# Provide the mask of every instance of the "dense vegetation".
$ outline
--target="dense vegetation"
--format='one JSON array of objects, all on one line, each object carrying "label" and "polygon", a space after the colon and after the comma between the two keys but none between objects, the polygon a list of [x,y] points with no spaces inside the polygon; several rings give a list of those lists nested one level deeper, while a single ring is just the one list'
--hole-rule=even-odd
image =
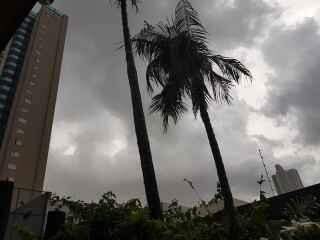
[{"label": "dense vegetation", "polygon": [[[137,198],[124,203],[118,203],[114,194],[110,192],[103,195],[101,199],[96,203],[86,203],[82,201],[74,201],[69,198],[62,198],[56,197],[52,199],[52,204],[57,207],[57,212],[62,207],[69,210],[67,215],[66,222],[60,232],[49,240],[224,240],[228,239],[224,221],[211,214],[200,216],[196,208],[183,212],[176,201],[172,202],[168,210],[163,212],[163,220],[156,220],[149,218],[148,209],[142,206],[141,202]],[[240,229],[238,233],[240,240],[258,240],[262,239],[277,240],[297,240],[320,239],[320,225],[316,223],[320,221],[320,215],[315,215],[315,212],[319,212],[320,208],[318,204],[314,202],[292,202],[285,211],[286,216],[283,220],[273,221],[268,219],[267,215],[269,207],[267,199],[265,201],[253,205],[252,209],[245,214],[239,215]],[[24,229],[18,229],[25,240],[34,240],[38,238]],[[311,208],[316,211],[310,211]]]}]

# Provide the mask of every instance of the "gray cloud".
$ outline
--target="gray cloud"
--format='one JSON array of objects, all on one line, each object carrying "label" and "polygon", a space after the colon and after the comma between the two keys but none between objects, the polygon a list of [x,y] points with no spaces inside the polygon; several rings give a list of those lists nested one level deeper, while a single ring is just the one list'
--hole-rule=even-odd
[{"label": "gray cloud", "polygon": [[289,117],[293,118],[299,131],[299,135],[296,140],[301,143],[309,145],[316,145],[320,143],[320,110],[319,106],[320,98],[319,92],[320,88],[320,82],[319,80],[320,72],[319,68],[320,54],[318,50],[320,46],[319,26],[314,20],[310,18],[290,29],[275,28],[270,34],[270,40],[265,43],[264,50],[267,62],[276,70],[276,75],[268,84],[269,90],[268,103],[265,109],[267,114],[281,118]]},{"label": "gray cloud", "polygon": [[221,1],[208,1],[204,4],[198,3],[205,15],[205,21],[208,31],[210,32],[213,43],[218,49],[228,49],[243,46],[252,46],[257,37],[261,36],[265,32],[271,21],[279,17],[281,12],[280,7],[270,6],[267,2],[263,1],[249,0],[233,1],[233,3],[228,3],[228,1],[219,0]]}]

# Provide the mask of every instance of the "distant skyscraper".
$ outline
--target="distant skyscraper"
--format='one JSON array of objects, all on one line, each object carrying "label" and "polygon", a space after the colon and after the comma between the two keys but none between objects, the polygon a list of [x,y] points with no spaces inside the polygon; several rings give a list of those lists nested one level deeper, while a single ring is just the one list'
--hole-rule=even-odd
[{"label": "distant skyscraper", "polygon": [[303,188],[304,187],[302,183],[301,179],[297,170],[295,169],[284,170],[280,165],[275,165],[276,170],[276,174],[272,176],[273,181],[276,188],[277,192],[279,195],[285,193],[299,189]]},{"label": "distant skyscraper", "polygon": [[68,17],[49,7],[42,7],[38,14],[30,14],[24,21],[0,57],[0,180],[7,179],[15,182],[16,187],[37,190],[42,190],[45,175],[50,138],[61,67]]}]

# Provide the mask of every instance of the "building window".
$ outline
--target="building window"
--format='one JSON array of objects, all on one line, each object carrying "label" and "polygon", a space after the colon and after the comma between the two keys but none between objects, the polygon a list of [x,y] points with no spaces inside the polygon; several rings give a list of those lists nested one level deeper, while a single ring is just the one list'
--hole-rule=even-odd
[{"label": "building window", "polygon": [[21,46],[23,46],[23,43],[19,42],[20,41],[15,41],[14,44]]},{"label": "building window", "polygon": [[18,139],[15,140],[15,145],[20,146],[24,145],[23,144],[22,140]]},{"label": "building window", "polygon": [[0,109],[1,109],[5,108],[5,104],[1,103],[0,104]]},{"label": "building window", "polygon": [[19,118],[18,121],[23,124],[26,124],[27,122],[27,120],[23,118]]},{"label": "building window", "polygon": [[15,67],[17,67],[17,64],[13,62],[8,62],[8,65]]},{"label": "building window", "polygon": [[15,182],[15,179],[13,177],[9,177],[8,180],[11,182]]},{"label": "building window", "polygon": [[17,60],[20,58],[16,55],[12,54],[11,55],[10,53],[9,57],[14,59]]},{"label": "building window", "polygon": [[32,76],[33,78],[37,78],[37,74],[33,74]]},{"label": "building window", "polygon": [[21,53],[21,50],[15,47],[14,47],[11,49],[18,53]]},{"label": "building window", "polygon": [[27,98],[25,98],[25,103],[30,104],[32,103],[31,99]]},{"label": "building window", "polygon": [[26,108],[22,108],[21,111],[21,112],[26,113],[30,112],[28,111],[30,110]]},{"label": "building window", "polygon": [[35,86],[35,82],[31,81],[30,80],[30,85],[33,86]]},{"label": "building window", "polygon": [[40,59],[38,58],[36,58],[36,63],[40,63]]},{"label": "building window", "polygon": [[3,90],[10,91],[10,87],[6,86],[7,85],[2,85],[1,87]]},{"label": "building window", "polygon": [[8,69],[7,69],[3,72],[10,74],[10,75],[14,75],[15,73],[15,71]]},{"label": "building window", "polygon": [[20,28],[19,27],[18,32],[22,32],[20,33],[25,34],[28,32],[24,29]]},{"label": "building window", "polygon": [[24,134],[25,133],[24,130],[23,130],[19,128],[18,128],[16,132],[18,134]]},{"label": "building window", "polygon": [[26,91],[27,94],[32,95],[32,91],[28,89]]},{"label": "building window", "polygon": [[12,79],[7,77],[4,77],[1,79],[7,82],[12,83],[13,80]]},{"label": "building window", "polygon": [[27,28],[30,26],[25,22],[24,21],[21,25],[22,27]]},{"label": "building window", "polygon": [[8,165],[8,169],[11,170],[16,170],[17,168],[16,169],[16,164],[10,163]]},{"label": "building window", "polygon": [[26,38],[22,35],[20,34],[17,34],[16,37],[22,40],[24,40]]},{"label": "building window", "polygon": [[7,99],[7,95],[3,94],[0,94],[0,99],[2,99],[6,100]]},{"label": "building window", "polygon": [[27,19],[26,17],[24,21],[28,23],[32,22],[32,21],[28,16]]},{"label": "building window", "polygon": [[16,151],[12,152],[11,153],[11,157],[17,158],[20,157],[20,153]]}]

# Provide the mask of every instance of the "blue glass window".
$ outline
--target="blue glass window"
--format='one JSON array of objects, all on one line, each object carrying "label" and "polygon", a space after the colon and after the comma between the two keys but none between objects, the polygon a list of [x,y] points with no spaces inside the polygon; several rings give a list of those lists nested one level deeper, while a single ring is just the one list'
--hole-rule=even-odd
[{"label": "blue glass window", "polygon": [[0,99],[6,100],[7,99],[7,95],[4,94],[0,94]]},{"label": "blue glass window", "polygon": [[16,72],[10,69],[6,69],[5,68],[4,73],[6,73],[10,75],[14,75],[15,73]]},{"label": "blue glass window", "polygon": [[21,53],[21,50],[15,47],[14,47],[10,50],[12,50],[18,53]]},{"label": "blue glass window", "polygon": [[5,85],[1,85],[0,88],[6,90],[6,91],[10,91],[11,88],[10,87]]},{"label": "blue glass window", "polygon": [[10,58],[18,60],[20,58],[18,56],[14,54],[11,54],[7,57],[11,57]]},{"label": "blue glass window", "polygon": [[13,66],[13,67],[17,67],[18,65],[16,63],[12,62],[8,62],[7,64]]},{"label": "blue glass window", "polygon": [[3,77],[2,80],[7,82],[12,83],[13,81],[13,79],[8,77]]}]

